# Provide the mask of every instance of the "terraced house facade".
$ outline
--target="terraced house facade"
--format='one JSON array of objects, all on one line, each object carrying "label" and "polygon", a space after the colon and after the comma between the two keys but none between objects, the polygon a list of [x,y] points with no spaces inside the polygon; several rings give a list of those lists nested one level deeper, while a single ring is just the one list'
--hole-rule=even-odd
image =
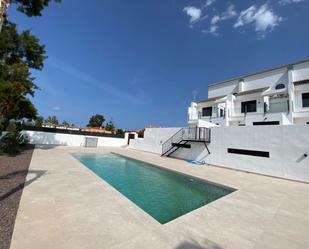
[{"label": "terraced house facade", "polygon": [[188,110],[188,122],[190,127],[232,126],[271,125],[280,125],[309,124],[309,60],[306,60],[266,70],[264,71],[215,83],[208,86],[208,98],[198,102],[192,102]]}]

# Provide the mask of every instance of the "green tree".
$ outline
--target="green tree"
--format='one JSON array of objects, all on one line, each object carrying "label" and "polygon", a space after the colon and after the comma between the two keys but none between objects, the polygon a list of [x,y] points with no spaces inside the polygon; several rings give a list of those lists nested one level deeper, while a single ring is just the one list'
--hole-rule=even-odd
[{"label": "green tree", "polygon": [[125,131],[121,129],[116,129],[116,134],[119,135],[124,135]]},{"label": "green tree", "polygon": [[58,125],[59,124],[58,120],[56,116],[48,116],[48,117],[45,121],[45,123],[52,125]]},{"label": "green tree", "polygon": [[19,34],[17,31],[15,24],[5,21],[0,36],[0,121],[2,129],[6,129],[10,120],[19,120],[24,118],[29,119],[35,119],[38,112],[28,97],[34,95],[34,91],[38,88],[34,82],[35,78],[31,76],[30,70],[33,69],[41,70],[43,67],[43,61],[47,58],[44,46],[40,44],[38,39],[30,34],[30,31],[25,31]]},{"label": "green tree", "polygon": [[111,120],[106,124],[105,128],[107,131],[111,131],[114,132],[115,128],[114,124],[112,120]]},{"label": "green tree", "polygon": [[[20,121],[24,119],[31,121],[36,118],[38,112],[28,97],[34,95],[34,91],[38,88],[34,82],[35,78],[31,76],[31,69],[41,70],[43,67],[43,61],[47,58],[44,46],[40,44],[38,39],[34,36],[28,30],[20,33],[17,32],[16,25],[8,21],[6,13],[8,4],[17,4],[17,10],[22,12],[29,16],[40,16],[42,11],[52,0],[1,0],[0,21],[0,135],[9,125],[12,119],[15,123],[15,130],[11,131],[1,138],[0,145],[0,150],[9,151],[18,151],[18,146],[27,142],[19,132]],[[59,3],[62,0],[53,0]]]},{"label": "green tree", "polygon": [[143,129],[138,132],[138,136],[143,137],[144,135],[144,133],[145,129]]},{"label": "green tree", "polygon": [[48,7],[49,3],[53,1],[56,2],[60,3],[62,1],[60,0],[11,0],[10,3],[11,4],[16,4],[17,6],[17,10],[25,14],[30,17],[35,16],[41,16],[41,14],[42,10],[46,7]]},{"label": "green tree", "polygon": [[64,120],[62,123],[62,125],[68,127],[69,125],[69,123]]},{"label": "green tree", "polygon": [[42,10],[49,5],[49,3],[53,1],[59,3],[62,1],[60,0],[1,0],[0,17],[0,33],[1,31],[2,25],[5,20],[7,20],[7,7],[10,5],[15,5],[17,6],[17,10],[25,14],[30,17],[35,16],[41,16]]},{"label": "green tree", "polygon": [[35,127],[42,127],[44,120],[45,119],[41,116],[37,116],[39,117],[36,117],[35,122]]},{"label": "green tree", "polygon": [[102,127],[105,120],[104,116],[99,114],[98,114],[91,116],[88,124],[87,127]]}]

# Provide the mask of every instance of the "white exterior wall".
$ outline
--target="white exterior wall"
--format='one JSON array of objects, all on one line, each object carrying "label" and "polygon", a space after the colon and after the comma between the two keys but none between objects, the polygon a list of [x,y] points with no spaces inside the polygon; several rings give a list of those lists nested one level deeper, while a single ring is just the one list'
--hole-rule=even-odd
[{"label": "white exterior wall", "polygon": [[193,102],[191,102],[191,106],[188,109],[188,120],[197,120],[198,118],[198,114],[197,105],[198,107],[197,103]]},{"label": "white exterior wall", "polygon": [[[241,111],[241,103],[246,101],[257,100],[257,112],[255,113],[264,113],[264,104],[263,97],[260,95],[262,94],[248,94],[250,95],[245,95],[237,97],[236,96],[236,101],[234,102],[234,106],[232,110],[233,110],[233,114],[239,116],[237,115],[244,116],[243,112],[242,114]],[[250,115],[252,113],[247,113],[247,115]]]},{"label": "white exterior wall", "polygon": [[[198,123],[198,127],[206,127],[206,128],[219,125],[224,127],[226,122],[224,117],[212,118],[211,119],[206,117],[201,119],[200,119]],[[204,122],[206,122],[204,121],[209,122],[213,125],[209,126],[211,125],[205,125]]]},{"label": "white exterior wall", "polygon": [[309,62],[305,62],[307,63],[304,63],[296,65],[293,66],[293,71],[292,73],[293,77],[293,81],[300,81],[304,80],[309,79]]},{"label": "white exterior wall", "polygon": [[160,154],[162,153],[162,143],[163,143],[174,134],[182,128],[146,128],[145,132],[144,133],[144,139],[132,140],[130,140],[130,143],[129,148],[134,149]]},{"label": "white exterior wall", "polygon": [[290,123],[290,121],[288,119],[286,114],[284,113],[269,113],[265,115],[263,113],[259,113],[259,114],[254,113],[252,114],[247,114],[244,120],[245,125],[248,126],[253,126],[253,122],[272,121],[279,121],[280,123],[280,125],[289,125]]},{"label": "white exterior wall", "polygon": [[[306,124],[306,122],[309,122],[309,116],[304,113],[303,115],[301,112],[309,112],[309,108],[303,108],[302,105],[302,93],[309,92],[309,84],[305,84],[303,85],[299,85],[294,87],[294,102],[293,111],[297,113],[293,115],[295,124]],[[292,76],[294,82],[296,81],[300,81],[309,79],[309,62],[305,62],[307,63],[298,64],[293,67]]]},{"label": "white exterior wall", "polygon": [[309,107],[303,107],[302,98],[302,94],[304,93],[308,93],[309,91],[309,84],[305,84],[303,85],[299,85],[294,87],[294,97],[293,114],[293,118],[294,124],[306,124],[308,121],[309,123]]},{"label": "white exterior wall", "polygon": [[[261,74],[245,77],[239,85],[239,80],[234,80],[228,81],[224,83],[216,85],[210,85],[208,91],[208,98],[216,97],[231,94],[235,90],[247,91],[261,88],[265,87],[269,87],[273,90],[277,84],[281,83],[287,85],[289,81],[288,78],[288,73],[287,68],[282,68],[277,70],[266,72]],[[240,89],[238,87],[241,85]]]},{"label": "white exterior wall", "polygon": [[288,81],[288,73],[287,68],[283,68],[281,69],[272,71],[261,74],[251,76],[244,78],[244,86],[243,91],[247,91],[261,88],[266,87],[270,87],[273,89],[277,84],[281,83],[286,85],[287,87]]},{"label": "white exterior wall", "polygon": [[95,136],[77,135],[70,134],[52,133],[47,132],[29,131],[23,131],[22,133],[28,136],[31,144],[35,144],[54,145],[77,146],[84,146],[85,137],[87,137],[98,138],[98,142],[97,146],[99,147],[103,146],[120,147],[126,145],[126,141],[128,141],[124,138],[104,137]]},{"label": "white exterior wall", "polygon": [[309,122],[309,117],[303,117],[301,118],[295,118],[294,120],[294,124],[297,125],[301,125],[308,124]]},{"label": "white exterior wall", "polygon": [[[307,107],[303,108],[302,103],[302,93],[304,93],[309,92],[309,84],[305,84],[303,85],[295,86],[294,91],[294,112],[298,112],[309,111],[309,107]],[[308,77],[309,79],[309,76]]]},{"label": "white exterior wall", "polygon": [[[255,121],[264,121],[265,117],[264,112],[264,100],[270,109],[266,115],[268,121],[280,121],[280,124],[284,124],[288,125],[293,124],[306,124],[309,120],[309,108],[302,108],[302,93],[309,92],[309,84],[294,86],[294,82],[301,81],[309,79],[309,61],[284,66],[283,67],[256,74],[238,78],[208,86],[208,98],[217,97],[227,95],[227,99],[225,103],[226,111],[226,115],[225,119],[215,123],[226,126],[242,124],[251,125]],[[244,118],[245,114],[241,114],[241,101],[258,100],[257,113],[248,113],[246,119]],[[268,88],[270,89],[263,93],[265,96],[260,93],[256,94],[249,94],[238,96],[234,96],[233,93],[240,92],[244,92],[263,88]],[[272,99],[268,104],[267,96],[275,96],[278,94],[285,94],[285,92],[288,96],[285,103],[282,102],[286,99]],[[216,101],[212,103],[198,103],[198,110],[201,110],[203,107],[213,105]],[[284,84],[286,88],[281,90],[276,90],[275,87],[279,84]],[[287,113],[286,103],[289,103],[289,107],[290,113]],[[278,113],[279,111],[282,115],[275,114],[276,108]],[[282,105],[275,103],[281,101]]]},{"label": "white exterior wall", "polygon": [[208,98],[216,97],[221,96],[227,95],[234,91],[232,90],[238,89],[238,82],[239,81],[236,80],[232,81],[216,85],[210,86],[208,86]]},{"label": "white exterior wall", "polygon": [[[288,118],[288,112],[277,112],[272,112],[264,113],[264,98],[260,93],[256,93],[258,94],[253,94],[245,95],[237,97],[234,102],[234,107],[229,110],[230,121],[231,121],[230,125],[238,125],[239,121],[247,126],[253,125],[253,122],[270,121],[278,121],[282,124],[286,125],[291,124],[290,120]],[[241,113],[241,103],[245,101],[249,101],[252,100],[257,100],[257,112],[250,112],[245,115],[244,113]],[[287,99],[286,98],[282,99],[274,99],[269,103],[272,110],[273,111],[278,107],[276,103],[280,104],[287,103]]]},{"label": "white exterior wall", "polygon": [[[206,161],[206,163],[215,165],[273,176],[309,182],[309,125],[301,125],[297,126],[259,126],[237,127],[220,127],[211,129],[211,142],[209,145],[210,155],[208,155],[204,145],[200,143],[192,143],[191,149],[187,149],[181,148],[173,154],[174,157],[193,160]],[[269,158],[227,153],[227,148],[267,151],[271,153]],[[308,157],[304,157],[303,154],[308,154]]]}]

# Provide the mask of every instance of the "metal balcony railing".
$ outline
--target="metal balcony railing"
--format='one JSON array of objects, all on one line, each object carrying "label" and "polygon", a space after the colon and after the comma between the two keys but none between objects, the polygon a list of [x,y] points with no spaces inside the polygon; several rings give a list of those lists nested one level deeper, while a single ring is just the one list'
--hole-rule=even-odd
[{"label": "metal balcony railing", "polygon": [[256,110],[254,111],[247,111],[246,107],[245,110],[241,108],[233,108],[229,109],[229,116],[232,117],[236,117],[245,116],[248,114],[261,114],[278,113],[287,113],[290,111],[289,108],[289,104],[288,100],[284,100],[284,101],[277,102],[266,104],[268,103],[265,103],[262,105],[259,104],[256,108]]}]

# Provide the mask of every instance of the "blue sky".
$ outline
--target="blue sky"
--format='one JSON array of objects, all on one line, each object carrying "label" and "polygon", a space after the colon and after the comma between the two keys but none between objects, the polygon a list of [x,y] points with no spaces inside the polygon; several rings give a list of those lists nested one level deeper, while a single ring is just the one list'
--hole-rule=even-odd
[{"label": "blue sky", "polygon": [[82,126],[86,125],[91,115],[97,113],[103,114],[107,119],[112,118],[117,127],[128,129],[142,128],[146,125],[175,126],[186,126],[187,108],[193,98],[193,92],[197,90],[197,99],[207,98],[207,85],[214,82],[303,59],[309,57],[309,33],[308,29],[309,19],[309,0],[252,1],[192,0],[159,0],[155,1],[133,0],[94,0],[90,1],[78,0],[63,0],[63,4],[52,4],[43,13],[42,17],[29,18],[15,11],[14,6],[10,6],[9,15],[11,21],[18,23],[20,30],[29,29],[45,44],[48,55],[43,71],[33,71],[39,88],[33,100],[42,116],[56,115],[60,121],[64,120]]}]

